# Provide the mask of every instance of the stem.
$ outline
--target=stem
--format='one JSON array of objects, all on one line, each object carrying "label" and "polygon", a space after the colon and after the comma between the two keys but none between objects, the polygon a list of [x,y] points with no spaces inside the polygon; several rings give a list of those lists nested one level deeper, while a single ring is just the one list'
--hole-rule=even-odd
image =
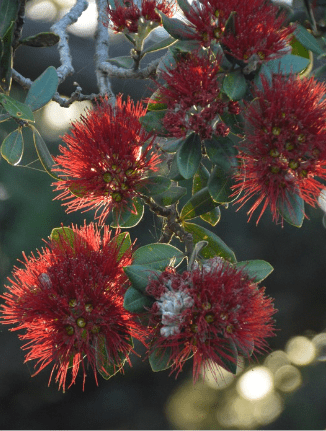
[{"label": "stem", "polygon": [[109,35],[108,28],[104,24],[107,19],[106,11],[107,5],[107,0],[96,0],[98,15],[97,28],[95,36],[95,60],[96,70],[97,84],[101,95],[108,94],[110,101],[115,102],[114,94],[111,88],[110,80],[107,72],[101,69],[100,66],[103,62],[107,62],[109,59]]},{"label": "stem", "polygon": [[22,30],[25,20],[25,10],[26,0],[20,0],[20,5],[17,17],[16,23],[16,27],[14,32],[13,43],[12,41],[13,52],[18,47],[19,43],[19,39],[21,38]]},{"label": "stem", "polygon": [[133,70],[121,68],[113,65],[107,62],[102,62],[99,66],[101,70],[109,74],[110,77],[116,77],[124,79],[129,79],[127,78],[136,79],[144,79],[151,78],[156,76],[156,70],[159,63],[161,59],[156,59],[150,63],[143,69],[135,71]]}]

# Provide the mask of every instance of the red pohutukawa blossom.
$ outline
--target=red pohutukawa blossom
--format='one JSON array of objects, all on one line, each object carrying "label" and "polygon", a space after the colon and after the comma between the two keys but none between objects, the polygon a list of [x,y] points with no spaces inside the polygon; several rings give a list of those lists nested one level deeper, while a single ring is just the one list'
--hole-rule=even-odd
[{"label": "red pohutukawa blossom", "polygon": [[303,78],[293,75],[285,77],[281,75],[274,75],[270,85],[266,78],[262,76],[262,91],[257,88],[253,91],[254,100],[247,108],[245,116],[246,127],[245,132],[245,141],[239,149],[241,151],[239,157],[242,162],[239,172],[234,175],[238,183],[234,188],[237,194],[242,188],[244,195],[236,201],[243,204],[253,197],[257,197],[249,212],[250,218],[259,205],[263,204],[257,223],[265,210],[269,206],[275,222],[280,218],[278,207],[286,205],[291,212],[290,195],[296,194],[300,196],[309,204],[314,207],[323,186],[315,177],[326,178],[326,101],[322,100],[326,91],[325,83],[319,83],[312,78]]},{"label": "red pohutukawa blossom", "polygon": [[139,20],[141,17],[145,20],[151,22],[161,25],[161,19],[155,10],[156,8],[169,17],[170,17],[176,12],[176,5],[175,0],[164,0],[160,1],[154,0],[141,0],[141,8],[131,0],[125,0],[123,5],[116,1],[113,9],[109,4],[107,11],[109,18],[111,22],[109,26],[116,32],[121,32],[125,30],[129,31],[131,33],[138,33],[138,28]]},{"label": "red pohutukawa blossom", "polygon": [[[213,133],[224,136],[228,134],[229,130],[219,116],[228,110],[228,103],[223,100],[220,90],[219,75],[221,58],[212,59],[208,56],[200,56],[195,53],[190,53],[187,58],[180,60],[175,68],[167,71],[162,72],[161,76],[165,81],[167,85],[160,85],[158,91],[158,99],[149,101],[155,103],[163,103],[167,105],[167,112],[162,121],[165,128],[172,136],[179,137],[186,136],[187,132],[193,131],[199,134],[202,139],[206,139],[211,137]],[[234,109],[237,102],[232,102]]]},{"label": "red pohutukawa blossom", "polygon": [[83,388],[88,366],[93,370],[97,382],[96,368],[106,379],[118,371],[123,371],[122,367],[125,361],[130,362],[128,356],[131,350],[131,336],[143,340],[145,331],[139,325],[131,314],[123,308],[123,296],[127,279],[122,267],[131,264],[131,250],[122,251],[115,237],[111,235],[108,227],[104,227],[103,238],[95,224],[79,228],[75,227],[69,232],[58,234],[58,237],[47,242],[46,247],[39,251],[37,257],[33,254],[28,258],[24,253],[24,268],[15,267],[8,291],[1,296],[6,301],[2,308],[2,324],[18,325],[10,330],[25,330],[24,334],[18,336],[27,343],[22,347],[29,350],[24,361],[36,360],[34,376],[52,362],[53,364],[49,385],[54,372],[57,371],[56,380],[65,391],[68,369],[71,368],[71,382],[69,387],[75,382],[80,366],[83,372]]},{"label": "red pohutukawa blossom", "polygon": [[271,298],[264,296],[264,288],[260,288],[247,274],[243,268],[239,269],[218,257],[207,261],[201,268],[196,267],[179,275],[173,268],[167,268],[157,279],[153,278],[146,289],[147,293],[156,299],[150,310],[150,323],[153,329],[150,353],[158,352],[158,359],[169,352],[169,361],[168,365],[172,365],[172,372],[180,373],[186,360],[193,356],[193,371],[194,381],[197,380],[201,367],[210,367],[214,373],[220,367],[227,368],[226,361],[237,363],[236,350],[248,358],[253,350],[262,351],[266,349],[267,345],[265,339],[274,334],[274,322],[271,317],[275,312]]},{"label": "red pohutukawa blossom", "polygon": [[228,8],[236,12],[233,18],[234,22],[234,28],[230,29],[225,32],[221,41],[224,50],[237,59],[247,62],[253,59],[259,62],[263,60],[267,61],[284,55],[290,52],[289,44],[291,36],[295,29],[295,26],[284,27],[283,24],[285,17],[284,13],[277,16],[278,8],[270,2],[265,0],[253,0],[249,1],[237,0],[231,0]]},{"label": "red pohutukawa blossom", "polygon": [[[156,154],[149,155],[155,137],[143,129],[139,121],[140,117],[145,115],[146,111],[138,101],[136,105],[129,99],[125,103],[119,95],[113,108],[106,99],[101,101],[94,109],[87,112],[86,116],[82,116],[80,121],[73,123],[71,133],[64,135],[63,139],[67,146],[59,146],[61,154],[55,158],[62,180],[54,183],[57,191],[63,191],[56,199],[70,200],[65,204],[68,212],[85,208],[85,210],[96,209],[96,215],[102,223],[112,209],[122,210],[130,198],[134,197],[137,193],[136,189],[138,184],[150,170],[155,170],[159,160]],[[141,147],[146,143],[148,144],[145,151]],[[99,217],[97,213],[100,209],[102,210]]]}]

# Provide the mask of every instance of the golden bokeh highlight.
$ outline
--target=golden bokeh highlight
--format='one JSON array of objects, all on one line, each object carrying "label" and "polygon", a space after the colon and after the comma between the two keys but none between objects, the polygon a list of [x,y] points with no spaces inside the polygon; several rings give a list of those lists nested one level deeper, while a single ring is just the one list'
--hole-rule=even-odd
[{"label": "golden bokeh highlight", "polygon": [[267,367],[263,366],[259,366],[254,368],[250,369],[242,375],[239,379],[237,383],[237,390],[240,395],[244,398],[248,400],[256,400],[260,399],[264,397],[273,390],[273,376],[271,372]]},{"label": "golden bokeh highlight", "polygon": [[278,392],[272,391],[268,395],[261,399],[254,402],[253,414],[257,422],[261,425],[267,425],[273,422],[282,413],[283,409],[283,403],[282,398]]},{"label": "golden bokeh highlight", "polygon": [[302,381],[301,373],[298,368],[292,365],[285,365],[279,368],[275,374],[274,381],[275,387],[283,392],[291,392],[297,389],[301,385]]},{"label": "golden bokeh highlight", "polygon": [[229,429],[234,429],[238,428],[247,429],[251,429],[257,427],[258,423],[254,415],[254,403],[247,399],[245,399],[240,396],[236,396],[225,405],[217,410],[216,417],[222,428]]},{"label": "golden bokeh highlight", "polygon": [[[216,372],[216,368],[209,367],[209,361],[207,361],[205,373],[202,366],[201,373],[204,382],[210,387],[216,390],[222,390],[231,385],[235,380],[235,375],[221,367],[220,366]],[[236,375],[238,375],[243,371],[244,365],[244,360],[241,356],[238,359],[238,365]]]},{"label": "golden bokeh highlight", "polygon": [[315,345],[307,337],[301,336],[297,336],[290,339],[287,343],[285,347],[285,351],[287,354],[291,362],[296,365],[301,366],[307,365],[315,359],[316,351]]},{"label": "golden bokeh highlight", "polygon": [[51,140],[56,140],[69,129],[72,121],[79,120],[81,114],[86,114],[86,108],[92,108],[92,103],[89,101],[75,102],[67,108],[62,107],[57,103],[51,100],[41,111],[41,116],[39,124],[41,133],[46,139]]},{"label": "golden bokeh highlight", "polygon": [[316,360],[321,361],[326,361],[326,333],[321,333],[317,335],[311,340],[316,350]]},{"label": "golden bokeh highlight", "polygon": [[44,21],[49,22],[54,21],[57,15],[57,9],[54,3],[50,0],[44,0],[40,1],[31,1],[26,4],[26,17],[30,19]]},{"label": "golden bokeh highlight", "polygon": [[278,369],[285,365],[288,365],[292,363],[286,353],[282,350],[276,350],[269,354],[266,358],[264,362],[264,365],[274,374],[276,373]]}]

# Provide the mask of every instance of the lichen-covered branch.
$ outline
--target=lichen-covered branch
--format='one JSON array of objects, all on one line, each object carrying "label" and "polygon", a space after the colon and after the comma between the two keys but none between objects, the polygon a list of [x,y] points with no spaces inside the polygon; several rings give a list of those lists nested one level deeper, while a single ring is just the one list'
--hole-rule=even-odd
[{"label": "lichen-covered branch", "polygon": [[155,60],[148,64],[148,66],[140,70],[135,71],[130,69],[124,69],[113,65],[107,62],[100,63],[100,69],[105,72],[111,77],[116,77],[124,79],[139,79],[156,78],[156,70],[158,65],[160,61],[160,58]]},{"label": "lichen-covered branch", "polygon": [[72,65],[72,60],[69,47],[68,40],[67,27],[72,24],[76,22],[83,12],[87,9],[88,5],[88,0],[77,0],[77,3],[71,8],[69,12],[65,15],[56,23],[51,27],[51,31],[57,34],[60,38],[58,45],[59,52],[61,65],[57,70],[59,81],[61,84],[66,78],[66,77],[74,73],[74,69]]},{"label": "lichen-covered branch", "polygon": [[107,18],[106,12],[107,4],[107,0],[96,0],[98,15],[97,28],[95,36],[95,60],[96,70],[97,84],[101,95],[107,94],[110,96],[113,103],[115,99],[112,91],[111,86],[110,80],[108,74],[100,68],[101,64],[109,59],[109,35],[108,28],[104,25]]}]

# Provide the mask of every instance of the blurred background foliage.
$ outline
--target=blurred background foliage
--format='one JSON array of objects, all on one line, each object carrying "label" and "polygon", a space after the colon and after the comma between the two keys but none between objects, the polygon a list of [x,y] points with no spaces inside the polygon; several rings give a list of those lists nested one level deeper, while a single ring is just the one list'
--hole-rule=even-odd
[{"label": "blurred background foliage", "polygon": [[[243,362],[236,378],[223,370],[218,377],[218,385],[208,374],[193,386],[190,362],[176,381],[167,371],[153,374],[147,362],[134,355],[132,368],[126,368],[125,375],[118,375],[108,381],[100,380],[98,388],[90,371],[83,393],[81,379],[64,394],[58,391],[54,382],[48,387],[50,367],[32,379],[33,364],[23,364],[24,353],[16,334],[8,331],[6,326],[0,329],[0,427],[6,429],[272,429],[326,429],[326,291],[325,287],[326,265],[326,231],[323,225],[323,213],[321,209],[307,208],[307,219],[300,230],[285,223],[284,228],[274,225],[266,211],[257,227],[254,221],[247,223],[246,207],[237,212],[235,208],[222,209],[222,221],[213,229],[235,252],[238,260],[263,259],[271,263],[276,269],[265,282],[267,294],[275,298],[277,336],[269,341],[271,350],[250,363]],[[46,239],[54,227],[93,221],[92,213],[67,215],[51,189],[51,178],[44,173],[38,162],[31,137],[26,135],[24,156],[20,166],[14,167],[0,159],[0,269],[1,291],[13,267],[24,251],[28,254],[43,246],[42,238]],[[90,0],[90,5],[77,24],[71,27],[70,41],[75,73],[58,88],[62,95],[72,94],[76,81],[86,93],[97,92],[93,63],[93,37],[96,21],[96,4]],[[67,131],[71,120],[78,118],[91,103],[74,103],[68,110],[51,102],[36,114],[36,125],[53,154],[57,154],[61,136]],[[27,3],[27,18],[23,33],[23,38],[45,30],[73,4],[75,0],[32,0]],[[34,80],[50,65],[59,66],[57,48],[41,48],[21,47],[16,53],[15,68],[25,76]],[[141,223],[130,232],[140,246],[158,239],[160,226],[159,221],[148,211]],[[113,80],[113,92],[128,94],[135,100],[149,96],[154,86],[152,82]],[[131,47],[121,35],[114,35],[110,51],[111,57],[128,54]],[[16,126],[10,122],[1,124],[0,141]],[[23,90],[14,84],[11,95],[19,100],[24,100]],[[144,65],[155,58],[155,54],[144,60]],[[161,33],[154,33],[154,37],[159,38]]]}]

